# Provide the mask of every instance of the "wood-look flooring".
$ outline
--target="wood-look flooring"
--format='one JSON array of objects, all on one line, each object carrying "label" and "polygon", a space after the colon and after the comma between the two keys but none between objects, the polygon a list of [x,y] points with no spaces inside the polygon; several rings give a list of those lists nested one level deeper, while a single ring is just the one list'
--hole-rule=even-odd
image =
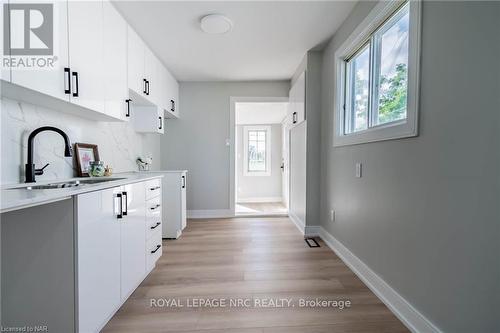
[{"label": "wood-look flooring", "polygon": [[265,202],[263,203],[236,203],[235,208],[235,212],[239,217],[244,216],[268,216],[266,215],[272,216],[276,215],[283,216],[287,216],[287,209],[283,203],[277,202]]},{"label": "wood-look flooring", "polygon": [[[104,328],[103,332],[115,332],[256,333],[396,332],[409,332],[406,328],[386,307],[320,239],[321,248],[309,248],[296,228],[288,218],[237,218],[216,220],[190,220],[180,239],[164,241],[164,251],[154,270],[145,280]],[[213,307],[196,308],[186,306],[195,299],[213,300],[222,299],[227,301],[241,299],[255,301],[269,299],[290,298],[295,306],[267,308],[250,306],[217,308]],[[341,300],[350,300],[352,304],[349,309],[298,307],[300,298],[304,299]],[[150,307],[151,301],[159,298],[174,299],[185,307]]]}]

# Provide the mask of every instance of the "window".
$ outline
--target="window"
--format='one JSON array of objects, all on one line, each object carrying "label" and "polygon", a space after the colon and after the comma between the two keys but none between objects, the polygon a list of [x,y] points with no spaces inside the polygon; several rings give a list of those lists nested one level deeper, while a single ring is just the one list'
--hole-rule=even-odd
[{"label": "window", "polygon": [[243,131],[244,139],[244,174],[247,176],[269,176],[271,173],[271,130],[270,126],[245,126]]},{"label": "window", "polygon": [[418,64],[419,52],[420,1],[409,1],[407,2],[380,2],[335,54],[337,66],[336,79],[337,85],[336,96],[334,145],[338,146],[413,136],[417,135]]}]

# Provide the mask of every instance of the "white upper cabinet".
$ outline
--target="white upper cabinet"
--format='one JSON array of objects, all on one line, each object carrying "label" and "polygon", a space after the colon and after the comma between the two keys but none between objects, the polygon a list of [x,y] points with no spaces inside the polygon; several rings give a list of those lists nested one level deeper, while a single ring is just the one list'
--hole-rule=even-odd
[{"label": "white upper cabinet", "polygon": [[123,120],[128,121],[130,112],[127,100],[129,96],[128,92],[127,77],[127,23],[108,0],[103,2],[104,30],[104,81],[105,103],[104,107],[105,113],[112,117]]},{"label": "white upper cabinet", "polygon": [[69,1],[68,2],[69,51],[71,74],[71,92],[70,99],[72,103],[104,114],[104,63],[103,58],[104,54],[103,49],[103,3],[100,1]]},{"label": "white upper cabinet", "polygon": [[164,134],[165,127],[164,126],[165,119],[164,118],[164,113],[163,109],[155,105],[153,106],[142,106],[133,104],[132,107],[131,113],[133,125],[136,132],[149,133]]},{"label": "white upper cabinet", "polygon": [[[7,84],[2,85],[2,96],[74,114],[94,120],[105,121],[128,121],[131,110],[130,105],[157,106],[167,118],[179,118],[178,100],[179,88],[177,81],[137,34],[126,22],[109,0],[93,1],[54,1],[54,54],[57,58],[52,69],[23,69],[3,70],[1,79]],[[11,0],[8,5],[16,4],[16,0]],[[15,45],[14,38],[9,38]],[[15,58],[13,53],[10,58]]]},{"label": "white upper cabinet", "polygon": [[[11,71],[11,82],[15,84],[41,93],[62,100],[69,101],[70,96],[69,83],[70,77],[68,51],[68,31],[67,2],[63,1],[57,1],[53,3],[55,21],[54,22],[54,54],[57,58],[54,69],[42,69],[38,70],[32,69],[13,68]],[[15,4],[15,1],[10,1],[10,4]]]},{"label": "white upper cabinet", "polygon": [[146,96],[145,62],[144,58],[145,56],[145,45],[141,38],[137,34],[129,25],[127,28],[127,34],[128,44],[127,48],[128,56],[128,86],[130,90],[141,96]]},{"label": "white upper cabinet", "polygon": [[301,123],[306,119],[305,108],[305,96],[306,92],[305,79],[305,72],[302,72],[293,85],[290,90],[289,95],[289,108],[288,113],[291,119],[291,128]]}]

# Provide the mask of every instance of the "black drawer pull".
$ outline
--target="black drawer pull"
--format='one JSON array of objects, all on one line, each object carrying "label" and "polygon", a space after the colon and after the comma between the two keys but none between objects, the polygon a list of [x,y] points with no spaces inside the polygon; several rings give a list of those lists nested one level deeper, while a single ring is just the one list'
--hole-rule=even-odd
[{"label": "black drawer pull", "polygon": [[157,222],[155,225],[150,227],[151,231],[152,230],[156,228],[160,225],[161,225],[161,222]]},{"label": "black drawer pull", "polygon": [[150,208],[150,210],[155,210],[160,207],[160,204],[158,204],[155,206]]},{"label": "black drawer pull", "polygon": [[151,188],[150,187],[150,191],[154,191],[159,189],[162,187],[158,186],[156,186]]},{"label": "black drawer pull", "polygon": [[151,251],[151,254],[153,254],[157,252],[161,247],[161,245],[157,245],[155,250]]}]

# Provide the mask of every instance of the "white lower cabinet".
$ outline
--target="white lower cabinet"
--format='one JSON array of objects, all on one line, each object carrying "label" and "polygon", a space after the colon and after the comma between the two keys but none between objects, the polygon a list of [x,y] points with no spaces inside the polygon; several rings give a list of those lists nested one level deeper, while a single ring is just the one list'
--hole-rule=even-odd
[{"label": "white lower cabinet", "polygon": [[145,264],[146,256],[144,252],[146,241],[146,225],[145,216],[146,212],[145,197],[145,183],[137,183],[135,184],[127,185],[123,187],[122,195],[123,203],[123,217],[120,222],[121,226],[121,292],[122,300],[126,299],[142,280],[145,274]]},{"label": "white lower cabinet", "polygon": [[164,210],[163,217],[163,238],[173,238],[177,239],[181,235],[182,231],[186,226],[186,200],[187,178],[187,171],[183,170],[178,171],[169,171],[164,173],[163,184],[164,189],[163,200]]},{"label": "white lower cabinet", "polygon": [[97,332],[121,304],[121,292],[120,287],[121,265],[120,261],[121,243],[120,234],[121,220],[117,218],[118,206],[120,201],[117,195],[121,195],[121,187],[83,194],[77,197],[78,222],[77,227],[78,240],[77,244],[78,284],[78,322],[79,332]]},{"label": "white lower cabinet", "polygon": [[[149,190],[151,181],[147,181],[78,195],[76,199],[77,251],[77,322],[78,332],[83,333],[99,332],[107,322],[154,267],[156,262],[162,253],[161,234],[161,226],[152,229],[152,219],[157,220],[154,216],[157,210],[161,218],[161,196],[146,200],[146,194]],[[156,179],[155,184],[161,188],[161,181]]]}]

